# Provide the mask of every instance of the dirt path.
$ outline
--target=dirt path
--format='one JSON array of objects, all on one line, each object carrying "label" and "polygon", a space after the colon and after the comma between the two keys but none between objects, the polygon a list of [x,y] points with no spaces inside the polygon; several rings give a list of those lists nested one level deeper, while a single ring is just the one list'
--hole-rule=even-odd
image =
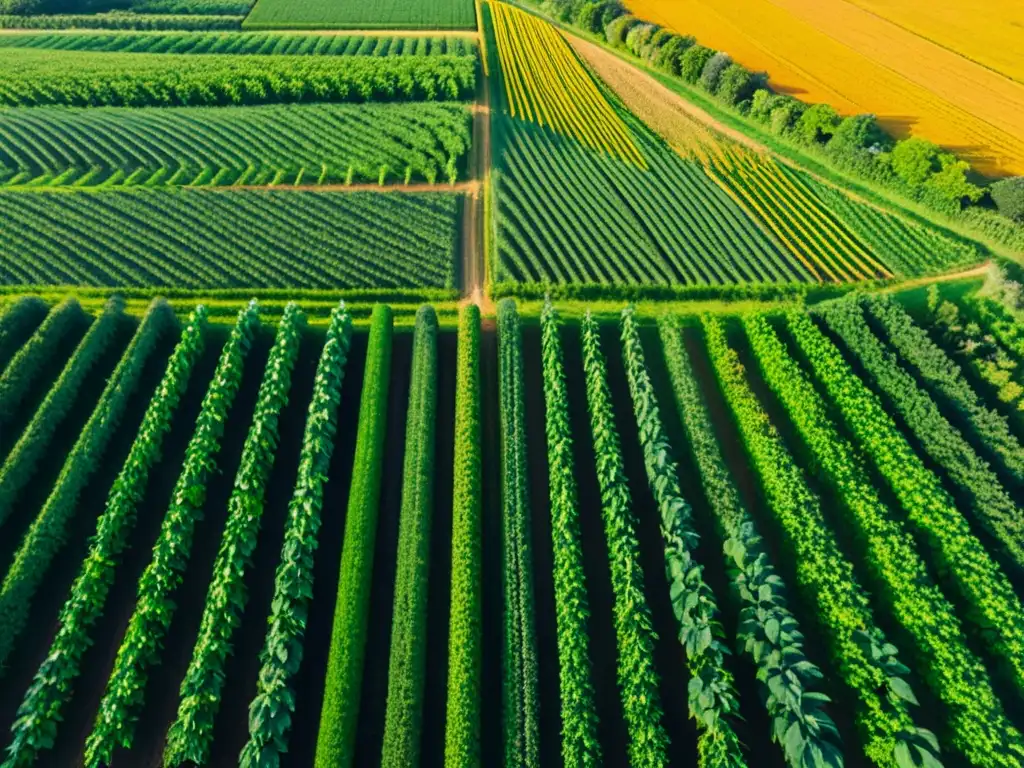
[{"label": "dirt path", "polygon": [[483,77],[478,84],[478,100],[473,109],[473,133],[469,167],[469,178],[474,186],[465,198],[462,245],[463,303],[472,303],[480,307],[482,313],[487,314],[495,312],[495,306],[486,294],[485,285],[486,281],[484,215],[483,183],[490,171],[491,145],[489,86]]},{"label": "dirt path", "polygon": [[991,262],[987,261],[981,265],[957,272],[937,275],[919,277],[895,283],[885,288],[883,292],[893,292],[902,291],[941,282],[949,282],[976,277],[984,277],[991,267]]}]

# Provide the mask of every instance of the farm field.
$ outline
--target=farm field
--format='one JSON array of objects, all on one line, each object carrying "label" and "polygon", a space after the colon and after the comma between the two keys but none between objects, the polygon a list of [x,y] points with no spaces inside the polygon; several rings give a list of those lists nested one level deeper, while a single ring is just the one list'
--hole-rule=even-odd
[{"label": "farm field", "polygon": [[[774,87],[809,102],[826,102],[844,114],[873,113],[889,131],[898,137],[920,135],[965,157],[976,168],[991,175],[1004,176],[1024,173],[1024,84],[993,71],[843,0],[823,3],[800,0],[713,3],[697,0],[667,4],[657,0],[632,0],[626,5],[641,17],[697,37],[701,44],[725,51],[751,70],[768,72]],[[1008,30],[1011,26],[1005,19],[991,26]]]},{"label": "farm field", "polygon": [[[804,309],[660,317],[631,309],[600,318],[566,318],[550,305],[537,320],[502,302],[496,327],[471,306],[443,325],[429,306],[403,326],[384,304],[358,323],[340,306],[325,325],[309,326],[301,300],[268,322],[257,303],[236,302],[237,317],[154,301],[139,317],[112,300],[93,317],[72,301],[50,307],[31,299],[7,299],[0,314],[0,389],[22,408],[0,411],[5,437],[0,468],[0,524],[5,525],[1,718],[12,766],[52,758],[65,765],[144,762],[257,765],[256,755],[287,753],[298,766],[330,761],[383,764],[395,753],[432,763],[462,749],[496,762],[525,737],[536,765],[582,750],[609,762],[702,765],[695,756],[711,744],[738,764],[792,765],[787,748],[819,765],[882,763],[904,748],[946,764],[1015,765],[1024,747],[1012,705],[1024,678],[1018,670],[1024,613],[1015,568],[1024,561],[1018,499],[1023,477],[1020,423],[985,389],[965,384],[957,394],[977,416],[941,414],[953,352],[931,321],[891,297],[851,297]],[[783,649],[804,704],[777,697],[759,675]],[[695,675],[716,680],[716,695],[703,703],[677,695]],[[811,714],[822,727],[773,740],[773,721],[796,722]],[[270,732],[254,714],[279,706],[294,714],[289,724]],[[298,654],[286,667],[260,651],[284,643]],[[711,727],[687,718],[696,708],[720,713]],[[950,289],[943,295],[965,311],[977,301]],[[504,695],[466,694],[503,679]],[[939,557],[957,565],[934,576]],[[571,622],[565,605],[587,605]]]},{"label": "farm field", "polygon": [[316,0],[306,3],[297,3],[292,0],[258,0],[242,26],[247,29],[439,29],[456,29],[473,28],[476,24],[473,0],[419,0],[413,3],[400,0]]}]

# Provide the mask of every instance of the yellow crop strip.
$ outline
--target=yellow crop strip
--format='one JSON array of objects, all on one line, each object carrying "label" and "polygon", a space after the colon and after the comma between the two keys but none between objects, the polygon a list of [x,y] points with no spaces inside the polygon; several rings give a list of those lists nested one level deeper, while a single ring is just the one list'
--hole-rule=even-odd
[{"label": "yellow crop strip", "polygon": [[633,141],[628,128],[601,91],[594,79],[559,32],[546,21],[506,3],[489,2],[509,110],[513,116],[547,127],[590,148],[645,168],[647,163]]}]

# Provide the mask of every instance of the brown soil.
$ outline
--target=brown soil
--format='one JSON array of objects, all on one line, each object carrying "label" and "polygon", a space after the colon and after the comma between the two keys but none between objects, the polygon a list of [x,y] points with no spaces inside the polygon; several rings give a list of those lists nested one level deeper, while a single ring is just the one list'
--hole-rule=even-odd
[{"label": "brown soil", "polygon": [[486,273],[484,259],[484,248],[486,235],[483,231],[485,217],[484,210],[483,180],[487,178],[490,170],[491,150],[491,129],[489,89],[485,80],[481,79],[478,86],[478,101],[473,107],[473,137],[469,165],[469,178],[474,186],[467,194],[463,216],[462,263],[463,303],[477,304],[483,314],[493,314],[497,309],[485,291]]}]

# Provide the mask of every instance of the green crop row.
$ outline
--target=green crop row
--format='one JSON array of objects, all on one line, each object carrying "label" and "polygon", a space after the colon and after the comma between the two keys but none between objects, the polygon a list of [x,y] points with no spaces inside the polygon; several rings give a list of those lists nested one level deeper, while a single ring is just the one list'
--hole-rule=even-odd
[{"label": "green crop row", "polygon": [[313,391],[308,410],[294,491],[289,507],[279,563],[276,570],[274,592],[261,661],[256,694],[249,708],[249,738],[239,757],[240,768],[278,768],[287,743],[296,702],[293,680],[301,664],[306,624],[313,587],[314,557],[318,542],[324,488],[332,458],[342,390],[351,337],[351,320],[342,302],[333,312],[316,372]]},{"label": "green crop row", "polygon": [[[1005,715],[982,663],[963,642],[961,624],[953,607],[934,584],[910,534],[889,511],[872,482],[864,456],[843,437],[829,415],[827,406],[763,315],[749,315],[744,324],[764,378],[786,408],[806,448],[813,456],[817,474],[831,487],[849,514],[843,517],[855,531],[869,575],[884,606],[915,642],[916,659],[923,677],[946,707],[950,741],[973,765],[1012,768],[1024,755],[1024,741]],[[909,691],[898,687],[893,690],[916,704]]]},{"label": "green crop row", "polygon": [[[66,458],[60,473],[42,508],[24,536],[0,590],[0,670],[8,659],[16,639],[25,628],[34,596],[42,584],[48,568],[66,542],[68,527],[77,510],[80,495],[103,461],[106,449],[118,428],[131,398],[140,384],[144,367],[163,333],[176,322],[165,302],[155,300],[140,324],[128,348],[110,377],[93,411]],[[115,302],[115,311],[109,316],[119,320],[120,311]]]},{"label": "green crop row", "polygon": [[370,597],[382,475],[382,464],[386,431],[393,330],[392,312],[385,304],[375,308],[369,337],[353,469],[349,495],[338,587],[315,760],[315,768],[350,768],[354,757],[356,735],[358,724],[370,606]]},{"label": "green crop row", "polygon": [[430,534],[432,528],[437,398],[437,316],[432,308],[425,304],[417,313],[413,342],[411,382],[407,415],[401,507],[398,538],[386,709],[381,768],[415,768],[419,767],[427,656],[428,593],[430,574]]},{"label": "green crop row", "polygon": [[49,311],[49,306],[41,299],[37,297],[25,296],[5,308],[0,317],[0,372],[5,371],[10,362],[16,354],[21,345],[45,318]]},{"label": "green crop row", "polygon": [[1002,302],[987,296],[973,296],[965,302],[967,308],[984,329],[1006,348],[1020,364],[1024,366],[1024,323],[1018,315],[1011,311]]},{"label": "green crop row", "polygon": [[149,668],[158,663],[163,641],[172,620],[175,604],[170,598],[181,582],[191,554],[195,523],[201,516],[209,478],[215,470],[228,413],[241,384],[244,361],[259,323],[257,306],[253,303],[239,313],[238,321],[221,354],[213,379],[203,400],[194,431],[186,450],[183,465],[164,516],[151,559],[139,580],[135,608],[117,654],[94,725],[85,745],[85,764],[90,768],[109,764],[118,746],[130,748],[142,709]]},{"label": "green crop row", "polygon": [[65,105],[70,106],[217,106],[282,102],[431,100],[446,101],[470,98],[475,89],[475,56],[394,56],[390,57],[244,56],[215,55],[183,57],[166,54],[102,53],[21,49],[14,55],[4,53],[0,67],[0,105],[15,106]]},{"label": "green crop row", "polygon": [[76,348],[72,356],[38,408],[0,468],[0,525],[7,519],[20,492],[33,477],[40,461],[44,456],[57,429],[75,404],[82,384],[101,356],[115,340],[116,333],[124,318],[121,299],[115,297],[107,301],[102,314],[92,325]]},{"label": "green crop row", "polygon": [[796,576],[805,601],[816,608],[817,619],[826,636],[832,661],[853,700],[851,704],[861,733],[865,755],[881,768],[907,768],[911,765],[937,766],[938,742],[930,732],[916,727],[909,712],[906,692],[910,689],[903,677],[910,671],[897,659],[898,649],[887,641],[872,615],[868,598],[855,577],[852,564],[843,556],[825,522],[820,500],[808,486],[807,481],[747,383],[744,369],[735,350],[729,347],[721,320],[705,315],[702,320],[713,368],[771,512],[781,528],[795,559]]},{"label": "green crop row", "polygon": [[1024,449],[1018,439],[1010,432],[1006,418],[986,406],[973,390],[957,364],[931,340],[927,331],[915,324],[909,314],[892,299],[887,297],[865,297],[864,302],[871,314],[883,327],[890,341],[902,358],[914,366],[921,378],[965,418],[976,435],[1018,481],[1024,480]]},{"label": "green crop row", "polygon": [[942,413],[939,406],[926,391],[920,388],[911,374],[900,367],[898,359],[874,334],[865,319],[860,305],[856,301],[844,300],[824,305],[821,314],[828,326],[841,337],[846,347],[851,350],[877,388],[883,393],[916,437],[924,450],[970,498],[975,520],[990,533],[1017,564],[1024,567],[1024,522],[1017,507],[993,471]]},{"label": "green crop row", "polygon": [[225,667],[247,604],[246,573],[252,568],[264,507],[264,497],[278,448],[280,415],[288,399],[293,369],[298,356],[304,317],[297,304],[286,305],[266,367],[258,395],[252,424],[246,437],[228,506],[228,517],[216,558],[192,658],[180,687],[178,713],[168,732],[163,764],[169,768],[188,762],[203,765],[208,761],[213,739],[213,727],[220,705],[225,679]]},{"label": "green crop row", "polygon": [[571,433],[559,320],[551,304],[547,302],[541,315],[542,359],[553,554],[553,572],[560,679],[562,754],[566,766],[598,766],[602,764],[600,744],[597,737],[598,717],[594,700],[588,626],[589,610],[579,518],[579,503],[574,474],[573,443]]},{"label": "green crop row", "polygon": [[114,11],[94,14],[62,14],[0,15],[0,29],[87,29],[162,30],[240,30],[244,16],[238,15],[177,14],[157,15]]},{"label": "green crop row", "polygon": [[[663,713],[659,693],[659,676],[654,664],[655,633],[644,589],[644,575],[641,563],[634,515],[619,437],[615,427],[611,392],[607,381],[605,360],[600,344],[598,325],[588,313],[582,324],[582,345],[587,397],[597,473],[614,596],[614,621],[616,630],[618,675],[624,718],[629,736],[628,754],[631,765],[649,768],[668,765],[667,746],[670,740],[661,723]],[[675,604],[678,594],[674,584],[672,598]],[[701,743],[702,750],[712,745],[708,740]]]},{"label": "green crop row", "polygon": [[69,298],[53,309],[30,339],[18,350],[0,377],[0,427],[9,423],[24,398],[32,387],[36,377],[53,354],[63,338],[72,331],[73,327],[83,321],[84,315],[81,306],[76,299]]},{"label": "green crop row", "polygon": [[445,734],[445,768],[480,768],[482,643],[482,586],[481,582],[482,478],[480,391],[480,310],[472,303],[462,310],[459,317],[456,383],[454,476],[451,564],[451,601],[449,629],[447,698]]},{"label": "green crop row", "polygon": [[939,574],[967,608],[967,620],[978,627],[989,649],[1005,663],[1018,690],[1024,692],[1024,609],[1009,580],[971,531],[969,525],[937,478],[920,460],[880,401],[856,376],[831,341],[822,334],[806,314],[793,313],[788,316],[788,324],[799,347],[841,414],[847,428],[889,486],[906,512],[909,524],[927,545],[936,563]]},{"label": "green crop row", "polygon": [[825,708],[830,698],[821,691],[824,674],[806,655],[799,623],[787,604],[785,587],[728,470],[706,403],[700,389],[676,318],[667,317],[660,322],[659,330],[679,414],[723,543],[723,551],[734,591],[741,605],[736,643],[751,657],[757,669],[766,708],[772,720],[772,738],[783,749],[790,768],[840,768],[844,763],[838,730]]},{"label": "green crop row", "polygon": [[59,616],[60,628],[22,701],[11,729],[13,736],[3,768],[17,768],[33,765],[42,751],[53,748],[64,709],[81,671],[82,658],[93,641],[91,631],[103,613],[119,561],[137,519],[139,505],[145,494],[150,473],[161,457],[161,449],[177,407],[188,386],[193,369],[203,349],[206,329],[205,308],[200,305],[195,310],[186,325],[168,363],[163,377],[147,409],[127,458],[112,487],[87,554]]},{"label": "green crop row", "polygon": [[660,513],[660,527],[664,547],[665,571],[674,612],[679,625],[679,638],[685,650],[691,681],[688,690],[689,713],[697,721],[699,765],[703,768],[745,767],[746,761],[735,727],[739,714],[739,703],[733,676],[725,662],[729,653],[720,621],[716,597],[703,577],[703,567],[694,559],[699,537],[694,525],[692,508],[683,497],[671,448],[661,417],[657,400],[647,369],[643,350],[632,307],[627,307],[621,314],[622,353],[649,486]]},{"label": "green crop row", "polygon": [[531,768],[539,767],[539,707],[534,584],[531,536],[531,513],[528,496],[527,446],[522,334],[520,320],[514,301],[505,299],[498,304],[499,390],[501,437],[503,555],[502,563],[504,608],[503,644],[503,724],[505,764]]}]

